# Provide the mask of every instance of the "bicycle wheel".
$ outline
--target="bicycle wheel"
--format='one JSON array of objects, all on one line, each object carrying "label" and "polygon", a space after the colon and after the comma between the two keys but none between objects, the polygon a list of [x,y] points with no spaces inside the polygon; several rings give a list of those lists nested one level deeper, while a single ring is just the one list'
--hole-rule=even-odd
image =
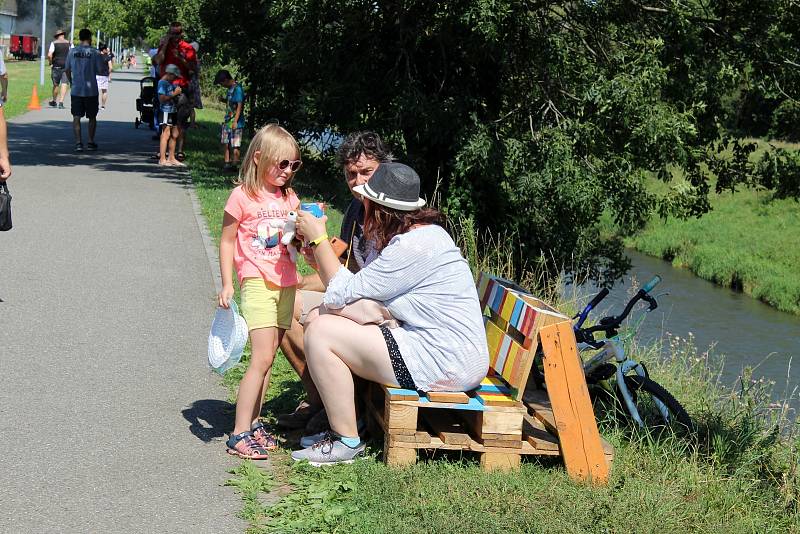
[{"label": "bicycle wheel", "polygon": [[[647,428],[658,428],[672,425],[683,431],[691,431],[693,427],[691,418],[681,404],[663,387],[651,379],[635,375],[629,375],[624,377],[626,385],[630,392],[640,416],[643,422]],[[667,410],[668,418],[665,417],[655,400],[660,402]],[[625,401],[621,401],[623,406]]]}]

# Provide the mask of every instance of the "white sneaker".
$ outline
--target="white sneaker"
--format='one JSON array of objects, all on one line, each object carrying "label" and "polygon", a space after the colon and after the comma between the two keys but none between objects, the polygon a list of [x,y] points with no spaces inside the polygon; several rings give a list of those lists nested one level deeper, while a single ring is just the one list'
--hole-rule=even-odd
[{"label": "white sneaker", "polygon": [[[325,438],[330,431],[331,430],[326,430],[310,435],[302,436],[299,443],[302,448],[308,448]],[[363,438],[362,434],[366,431],[366,425],[363,419],[357,419],[357,429],[359,436]]]},{"label": "white sneaker", "polygon": [[314,467],[318,467],[326,465],[347,464],[353,463],[355,460],[363,455],[365,449],[365,445],[362,441],[358,446],[352,448],[346,445],[336,436],[329,432],[325,438],[309,447],[298,451],[294,451],[291,455],[295,461],[306,460]]}]

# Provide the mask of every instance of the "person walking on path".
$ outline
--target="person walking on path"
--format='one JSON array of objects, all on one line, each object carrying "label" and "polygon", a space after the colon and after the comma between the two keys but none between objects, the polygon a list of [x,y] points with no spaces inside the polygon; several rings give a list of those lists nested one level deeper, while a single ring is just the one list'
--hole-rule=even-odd
[{"label": "person walking on path", "polygon": [[112,66],[112,58],[107,45],[103,43],[98,46],[103,61],[100,71],[97,76],[97,83],[100,94],[100,109],[105,110],[108,97],[108,91],[111,80]]},{"label": "person walking on path", "polygon": [[66,60],[69,52],[72,47],[71,43],[65,39],[65,31],[58,29],[54,35],[54,41],[50,42],[48,53],[48,59],[51,65],[51,78],[53,85],[52,98],[48,105],[55,108],[64,109],[64,100],[68,86],[69,80],[65,72]]},{"label": "person walking on path", "polygon": [[84,148],[80,120],[85,116],[88,120],[88,141],[87,148],[92,151],[97,150],[98,146],[95,142],[96,124],[99,103],[98,98],[99,93],[97,81],[97,76],[102,67],[103,59],[99,51],[91,46],[92,32],[84,27],[79,33],[80,45],[70,50],[66,62],[65,72],[72,86],[71,93],[71,111],[73,118],[73,129],[75,140],[75,151],[82,152]]}]

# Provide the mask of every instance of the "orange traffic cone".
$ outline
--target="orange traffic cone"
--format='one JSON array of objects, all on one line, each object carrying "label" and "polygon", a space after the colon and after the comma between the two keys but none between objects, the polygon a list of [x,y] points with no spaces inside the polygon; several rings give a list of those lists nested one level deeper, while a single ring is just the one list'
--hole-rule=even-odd
[{"label": "orange traffic cone", "polygon": [[38,96],[37,86],[33,85],[32,95],[29,103],[27,107],[28,110],[40,110],[41,107]]}]

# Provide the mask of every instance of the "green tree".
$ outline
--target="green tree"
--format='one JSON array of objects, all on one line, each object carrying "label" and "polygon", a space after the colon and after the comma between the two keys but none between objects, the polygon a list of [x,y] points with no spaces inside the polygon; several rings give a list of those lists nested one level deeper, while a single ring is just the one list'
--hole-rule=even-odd
[{"label": "green tree", "polygon": [[[783,1],[759,0],[753,13],[753,2],[656,1],[651,4],[628,0],[561,2],[510,0],[393,1],[385,0],[294,0],[235,3],[206,0],[197,12],[202,26],[214,28],[215,53],[238,64],[251,90],[251,116],[257,125],[275,117],[295,132],[317,139],[368,127],[384,134],[403,159],[419,170],[429,195],[438,187],[447,214],[474,217],[481,227],[512,233],[519,241],[517,265],[544,258],[551,270],[582,268],[600,280],[614,280],[626,267],[620,237],[601,235],[599,221],[603,212],[611,215],[623,234],[639,229],[654,211],[662,215],[698,216],[710,209],[707,168],[727,112],[725,100],[749,78],[774,91],[785,91],[795,80],[765,47],[774,43],[789,58],[792,15],[776,14]],[[645,186],[648,175],[670,182],[677,169],[684,178],[660,194],[650,193]]]}]

